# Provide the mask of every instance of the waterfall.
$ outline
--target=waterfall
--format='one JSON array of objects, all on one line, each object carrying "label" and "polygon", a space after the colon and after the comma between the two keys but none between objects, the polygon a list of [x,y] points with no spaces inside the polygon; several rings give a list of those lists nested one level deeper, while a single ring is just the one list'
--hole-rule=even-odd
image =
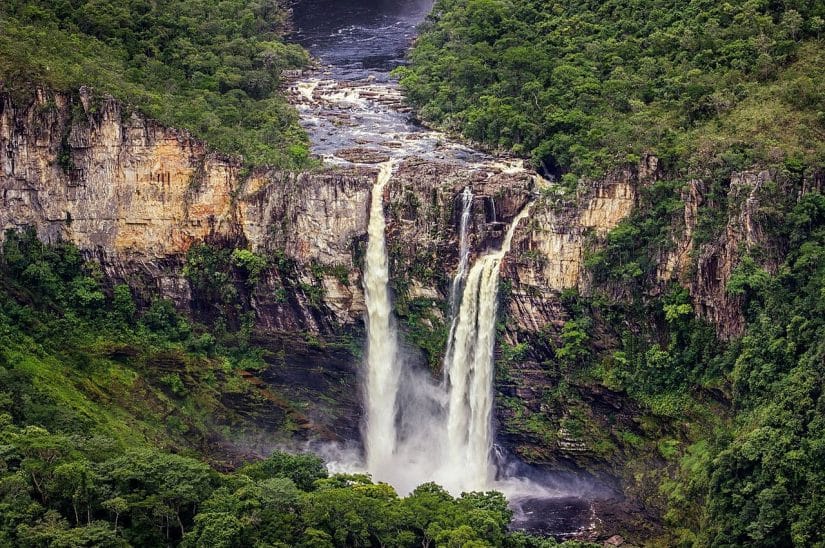
[{"label": "waterfall", "polygon": [[446,467],[454,478],[452,489],[456,491],[486,488],[493,478],[490,456],[493,441],[491,420],[493,399],[494,351],[499,273],[502,260],[509,251],[515,230],[520,221],[529,214],[530,204],[513,219],[499,250],[480,257],[468,272],[451,345],[452,351],[447,364],[449,400],[446,424],[447,454]]},{"label": "waterfall", "polygon": [[[468,229],[474,197],[468,185],[461,194],[462,206],[459,228],[459,263],[451,285],[451,289],[449,305],[452,319],[444,358],[445,372],[452,355],[452,343],[458,319],[459,298],[461,294],[462,286],[466,278],[469,255]],[[446,373],[444,379],[446,383],[447,378]]]},{"label": "waterfall", "polygon": [[378,477],[386,476],[391,466],[397,437],[395,426],[397,393],[399,389],[400,369],[398,361],[397,338],[393,322],[389,286],[389,272],[385,241],[385,220],[383,208],[384,189],[392,174],[395,162],[389,161],[382,164],[376,181],[372,189],[368,230],[368,240],[364,272],[364,287],[367,312],[367,332],[368,336],[365,393],[365,416],[364,439],[368,471]]},{"label": "waterfall", "polygon": [[391,307],[383,202],[383,192],[392,175],[394,161],[382,163],[371,195],[368,241],[364,272],[364,284],[367,313],[367,352],[364,395],[365,403],[364,441],[367,471],[380,481],[388,481],[404,493],[427,481],[436,481],[453,493],[490,488],[493,481],[493,466],[490,461],[493,437],[491,419],[493,403],[494,352],[499,274],[502,261],[510,249],[514,233],[520,221],[529,214],[529,204],[512,221],[498,250],[482,255],[468,270],[469,258],[468,228],[474,197],[469,187],[462,192],[459,243],[459,263],[450,289],[451,329],[444,360],[445,380],[439,385],[425,371],[402,367]]},{"label": "waterfall", "polygon": [[451,313],[455,315],[457,311],[458,299],[463,281],[466,275],[466,271],[469,257],[469,245],[467,232],[473,204],[473,195],[470,187],[468,185],[463,191],[461,195],[462,207],[459,230],[459,262],[456,273],[452,281],[450,301]]}]

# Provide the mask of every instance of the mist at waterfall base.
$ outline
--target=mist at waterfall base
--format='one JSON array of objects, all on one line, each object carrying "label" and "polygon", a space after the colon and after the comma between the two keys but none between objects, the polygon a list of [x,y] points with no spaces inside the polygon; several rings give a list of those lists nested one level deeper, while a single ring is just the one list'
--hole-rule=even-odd
[{"label": "mist at waterfall base", "polygon": [[369,472],[375,480],[392,484],[402,496],[426,482],[436,482],[455,496],[471,491],[496,490],[506,495],[514,512],[513,526],[560,537],[574,535],[592,527],[593,513],[590,504],[581,496],[594,488],[582,479],[542,473],[508,456],[500,447],[495,446],[492,426],[494,349],[499,270],[520,221],[529,215],[530,204],[513,219],[499,249],[483,251],[471,266],[467,232],[474,198],[469,186],[456,198],[459,215],[459,261],[451,283],[450,300],[450,335],[444,358],[444,378],[435,378],[413,351],[401,346],[392,313],[383,206],[384,189],[392,176],[394,160],[381,164],[369,205],[368,243],[364,269],[364,284],[367,313],[367,354],[362,377],[365,420],[363,427],[363,454],[353,444],[345,448],[327,445],[320,450],[333,472]]}]

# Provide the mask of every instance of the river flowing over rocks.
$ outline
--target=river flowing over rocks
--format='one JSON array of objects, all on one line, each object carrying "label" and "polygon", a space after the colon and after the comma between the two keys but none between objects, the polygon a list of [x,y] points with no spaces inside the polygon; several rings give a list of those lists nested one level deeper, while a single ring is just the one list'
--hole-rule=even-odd
[{"label": "river flowing over rocks", "polygon": [[[288,90],[311,140],[312,152],[327,164],[350,170],[381,164],[372,189],[364,279],[368,340],[364,370],[364,461],[336,464],[368,471],[377,479],[390,482],[403,493],[427,481],[437,481],[455,494],[472,490],[499,489],[509,495],[517,515],[516,526],[562,536],[585,534],[596,526],[592,507],[575,490],[552,481],[541,483],[509,472],[504,462],[497,462],[493,431],[494,367],[499,274],[521,222],[526,223],[541,191],[552,193],[552,184],[525,167],[521,160],[491,156],[414,122],[388,70],[400,62],[398,49],[406,46],[422,13],[419,6],[404,14],[385,13],[366,20],[357,17],[358,9],[337,4],[343,15],[324,19],[329,28],[308,27],[318,20],[305,14],[300,4],[296,8],[297,37],[319,58],[320,67],[293,79]],[[448,251],[447,262],[459,257],[454,270],[448,270],[446,261],[439,266],[452,279],[446,323],[451,326],[444,351],[443,370],[433,374],[415,367],[413,358],[399,348],[391,298],[386,239],[387,223],[384,208],[394,180],[412,178],[411,192],[418,193],[428,186],[447,195],[447,213],[457,224],[458,247]],[[426,222],[426,213],[411,216],[408,223]],[[496,195],[512,195],[507,204],[497,204]],[[355,16],[358,22],[347,26],[348,16]],[[417,174],[429,181],[415,185]],[[437,288],[431,296],[442,299]],[[456,183],[465,185],[457,194]]]}]

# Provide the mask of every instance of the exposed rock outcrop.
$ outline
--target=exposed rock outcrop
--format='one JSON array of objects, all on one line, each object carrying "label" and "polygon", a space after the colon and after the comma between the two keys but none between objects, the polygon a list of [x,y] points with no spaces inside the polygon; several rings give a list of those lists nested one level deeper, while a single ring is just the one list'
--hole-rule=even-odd
[{"label": "exposed rock outcrop", "polygon": [[[742,256],[758,248],[773,245],[764,229],[764,219],[760,219],[760,209],[763,205],[763,188],[765,184],[776,181],[779,174],[766,171],[748,171],[731,174],[727,196],[727,209],[724,216],[727,220],[719,235],[709,242],[701,243],[697,250],[695,236],[700,208],[705,204],[707,188],[702,180],[690,180],[680,194],[684,205],[684,231],[674,235],[673,249],[660,260],[656,279],[662,284],[675,281],[690,291],[696,314],[715,325],[720,336],[726,339],[740,335],[744,327],[744,321],[741,296],[730,293],[726,288]],[[775,271],[778,262],[766,259],[761,264],[770,272]]]}]

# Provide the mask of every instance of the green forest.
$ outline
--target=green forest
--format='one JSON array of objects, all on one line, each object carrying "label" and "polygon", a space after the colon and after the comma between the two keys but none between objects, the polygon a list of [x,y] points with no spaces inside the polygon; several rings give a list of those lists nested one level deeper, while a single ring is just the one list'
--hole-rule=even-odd
[{"label": "green forest", "polygon": [[409,56],[411,65],[398,70],[403,88],[422,119],[490,147],[531,157],[535,166],[572,184],[581,176],[593,178],[618,165],[635,162],[645,152],[656,154],[675,170],[701,175],[716,164],[731,169],[749,168],[755,162],[775,163],[790,159],[807,162],[823,162],[823,89],[825,4],[815,1],[733,0],[729,2],[656,0],[647,1],[439,0]]},{"label": "green forest", "polygon": [[186,0],[182,1],[83,0],[7,0],[0,5],[0,87],[19,95],[32,95],[36,85],[59,91],[75,91],[81,86],[89,86],[99,94],[109,94],[165,124],[186,129],[222,153],[239,154],[251,165],[270,164],[282,167],[301,167],[308,163],[307,137],[298,125],[297,115],[277,90],[284,70],[304,67],[309,61],[308,55],[300,46],[284,43],[283,37],[288,21],[284,10],[277,0],[245,1]]},{"label": "green forest", "polygon": [[[625,392],[667,422],[692,421],[685,445],[674,453],[662,452],[676,463],[674,478],[662,478],[657,491],[667,499],[666,519],[677,542],[703,546],[812,546],[822,543],[825,511],[820,495],[825,487],[823,468],[825,441],[823,378],[825,367],[825,196],[816,190],[799,197],[800,177],[783,186],[775,185],[762,191],[764,223],[772,232],[771,243],[789,252],[772,274],[762,265],[770,249],[745,250],[726,288],[727,294],[741,298],[745,311],[744,335],[726,341],[718,339],[711,325],[695,316],[686,290],[672,285],[660,296],[649,296],[655,276],[649,259],[662,249],[659,234],[671,231],[672,216],[663,215],[662,189],[647,189],[641,208],[608,235],[606,248],[590,256],[589,265],[601,288],[594,296],[577,299],[577,319],[566,325],[565,349],[581,351],[576,373]],[[621,342],[618,348],[600,353],[576,346],[576,333],[598,321],[607,321]],[[609,287],[625,286],[635,297],[619,301],[607,297]]]}]

